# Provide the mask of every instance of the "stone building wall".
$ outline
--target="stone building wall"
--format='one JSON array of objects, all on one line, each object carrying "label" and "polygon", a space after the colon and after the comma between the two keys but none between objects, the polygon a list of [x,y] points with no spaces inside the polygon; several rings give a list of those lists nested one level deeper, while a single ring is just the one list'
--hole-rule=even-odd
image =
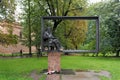
[{"label": "stone building wall", "polygon": [[[19,41],[18,44],[15,45],[8,45],[8,46],[4,46],[4,45],[0,44],[0,53],[6,53],[6,54],[10,54],[10,53],[16,53],[16,52],[20,52],[20,51],[22,49],[23,52],[29,52],[29,48],[23,45],[21,45],[21,43]],[[4,21],[3,22],[0,22],[0,31],[2,31],[4,34],[8,34],[8,28],[10,28],[11,27],[13,29],[13,34],[17,35],[19,38],[20,39],[20,33],[21,33],[22,27],[19,25],[19,23],[14,23],[10,25]],[[35,52],[36,50],[35,47],[32,47],[32,52]],[[11,26],[9,27],[9,26]]]}]

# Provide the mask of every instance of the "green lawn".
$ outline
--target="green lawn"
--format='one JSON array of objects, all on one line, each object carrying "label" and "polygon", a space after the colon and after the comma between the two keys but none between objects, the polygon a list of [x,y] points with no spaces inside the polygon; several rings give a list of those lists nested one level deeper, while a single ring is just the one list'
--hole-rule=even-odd
[{"label": "green lawn", "polygon": [[[19,59],[21,58],[13,59],[0,59],[0,80],[32,80],[29,76],[30,72],[34,70],[37,70],[39,73],[42,69],[46,69],[47,67],[47,57],[43,57],[41,58],[23,58]],[[101,70],[105,70],[109,71],[112,75],[112,79],[110,80],[120,80],[120,58],[114,58],[110,57],[112,58],[104,57],[89,57],[73,56],[62,56],[61,63],[62,68],[71,69],[89,70],[97,70],[97,71]]]}]

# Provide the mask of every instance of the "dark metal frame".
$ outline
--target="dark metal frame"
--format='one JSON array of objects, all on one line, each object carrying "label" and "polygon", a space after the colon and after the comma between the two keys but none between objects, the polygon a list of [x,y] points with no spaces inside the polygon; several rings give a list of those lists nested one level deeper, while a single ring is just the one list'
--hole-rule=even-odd
[{"label": "dark metal frame", "polygon": [[83,17],[79,17],[71,16],[73,17],[63,16],[45,16],[47,17],[42,17],[41,20],[41,50],[43,53],[43,41],[42,37],[44,28],[44,20],[54,20],[58,19],[67,20],[96,20],[96,49],[94,50],[63,50],[63,52],[75,53],[79,52],[77,53],[84,52],[97,53],[99,52],[99,34],[100,36],[99,31],[99,17],[95,16],[91,17],[87,17],[81,16]]}]

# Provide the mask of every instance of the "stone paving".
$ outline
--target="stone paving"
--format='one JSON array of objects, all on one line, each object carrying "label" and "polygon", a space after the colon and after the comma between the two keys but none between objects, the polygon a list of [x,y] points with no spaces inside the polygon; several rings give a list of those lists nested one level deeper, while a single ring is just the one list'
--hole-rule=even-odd
[{"label": "stone paving", "polygon": [[97,72],[93,71],[89,71],[83,72],[85,71],[81,72],[75,72],[75,75],[62,75],[62,80],[101,80],[100,77],[100,76],[104,76],[105,77],[109,79],[107,80],[112,80],[110,79],[111,77],[111,76],[109,72],[107,71],[103,71]]},{"label": "stone paving", "polygon": [[[101,76],[108,78],[108,80],[111,80],[111,74],[107,71],[98,71],[100,72],[91,70],[89,71],[74,71],[70,69],[66,69],[62,70],[62,71],[60,75],[58,74],[47,75],[47,76],[46,80],[57,80],[55,79],[60,80],[101,80],[100,77]],[[38,75],[36,71],[33,71],[30,76],[32,76],[30,77],[34,79],[32,80],[40,80],[40,78],[42,75],[42,74],[46,75],[43,73],[39,74]],[[47,71],[46,69],[45,71]]]}]

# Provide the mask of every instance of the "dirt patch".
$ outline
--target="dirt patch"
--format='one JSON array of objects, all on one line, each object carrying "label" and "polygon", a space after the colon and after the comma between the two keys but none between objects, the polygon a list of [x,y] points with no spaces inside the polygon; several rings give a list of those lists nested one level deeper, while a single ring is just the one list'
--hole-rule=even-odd
[{"label": "dirt patch", "polygon": [[38,79],[42,76],[39,74],[38,75],[36,70],[35,70],[31,72],[30,77],[34,79],[32,80],[40,80]]}]

